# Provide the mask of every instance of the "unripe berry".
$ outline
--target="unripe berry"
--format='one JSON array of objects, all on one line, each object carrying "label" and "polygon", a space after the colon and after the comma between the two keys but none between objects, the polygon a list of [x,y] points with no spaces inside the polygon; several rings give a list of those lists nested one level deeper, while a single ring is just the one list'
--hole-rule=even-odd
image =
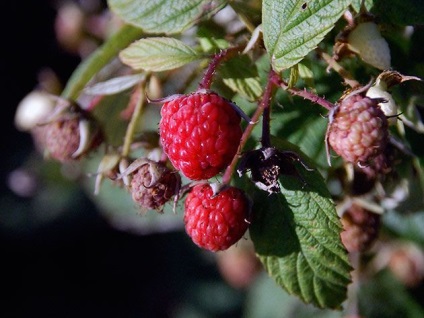
[{"label": "unripe berry", "polygon": [[366,210],[362,207],[356,204],[352,204],[350,208],[343,213],[341,220],[343,226],[343,230],[341,234],[341,239],[343,244],[349,252],[363,252],[369,248],[378,236],[380,221],[380,215]]},{"label": "unripe berry", "polygon": [[391,64],[391,56],[389,47],[385,39],[381,35],[377,24],[371,21],[360,23],[348,34],[348,46],[350,50],[356,53],[367,63],[379,69],[384,70],[389,69]]},{"label": "unripe berry", "polygon": [[248,199],[242,190],[232,187],[225,188],[216,195],[213,194],[213,190],[209,184],[201,184],[194,187],[188,195],[185,202],[185,210],[184,219],[186,232],[199,247],[212,251],[218,251],[227,249],[238,241],[243,236],[247,229],[249,224],[248,222],[250,205]]},{"label": "unripe berry", "polygon": [[327,132],[327,142],[333,149],[337,153],[346,161],[363,166],[367,165],[374,158],[383,152],[388,142],[388,123],[386,117],[378,105],[378,101],[362,96],[359,93],[346,98],[335,108],[330,116],[330,120]]},{"label": "unripe berry", "polygon": [[229,101],[212,92],[202,90],[188,95],[178,96],[164,103],[161,112],[162,117],[159,125],[161,142],[165,152],[176,169],[181,171],[186,177],[195,180],[208,179],[216,175],[228,165],[237,152],[242,133],[240,126],[240,117]]}]

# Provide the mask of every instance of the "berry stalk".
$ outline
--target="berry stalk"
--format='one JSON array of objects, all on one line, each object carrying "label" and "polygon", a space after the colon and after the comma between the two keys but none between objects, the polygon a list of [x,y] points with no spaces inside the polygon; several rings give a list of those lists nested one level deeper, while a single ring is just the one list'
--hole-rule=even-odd
[{"label": "berry stalk", "polygon": [[144,103],[146,99],[145,94],[145,89],[146,81],[142,81],[142,82],[138,84],[137,90],[140,90],[139,97],[135,106],[135,108],[130,121],[127,128],[124,140],[124,144],[121,153],[122,157],[127,157],[130,152],[134,134],[139,120],[142,113]]},{"label": "berry stalk", "polygon": [[234,47],[223,50],[213,56],[203,77],[202,80],[199,85],[199,89],[205,89],[209,90],[211,87],[213,79],[213,77],[219,64],[220,64],[233,57],[240,52],[241,48],[241,47],[236,46],[238,47]]},{"label": "berry stalk", "polygon": [[334,104],[333,104],[325,99],[313,93],[306,90],[306,89],[302,90],[294,87],[289,87],[287,83],[280,78],[274,71],[271,79],[274,83],[290,93],[290,94],[302,97],[309,100],[314,103],[319,105],[327,109],[328,110],[330,110],[334,108]]},{"label": "berry stalk", "polygon": [[271,147],[270,132],[270,122],[271,104],[271,100],[273,92],[274,84],[271,79],[275,74],[273,70],[271,70],[269,75],[269,79],[266,87],[264,93],[260,106],[263,110],[263,114],[262,135],[261,142],[263,147]]}]

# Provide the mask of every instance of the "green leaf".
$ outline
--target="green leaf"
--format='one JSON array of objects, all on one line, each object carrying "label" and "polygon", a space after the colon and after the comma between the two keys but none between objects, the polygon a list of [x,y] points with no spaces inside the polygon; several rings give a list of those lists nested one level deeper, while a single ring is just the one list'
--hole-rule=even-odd
[{"label": "green leaf", "polygon": [[[302,0],[264,0],[262,13],[264,42],[272,61],[273,68],[277,71],[286,69],[294,65],[304,58],[307,54],[317,46],[328,32],[333,28],[335,23],[340,17],[349,5],[352,0],[319,0],[306,2]],[[305,3],[308,5],[303,9]]]},{"label": "green leaf", "polygon": [[148,71],[156,71],[156,72],[174,69],[196,60],[201,57],[190,47],[179,40],[173,38],[161,37],[155,37],[153,38],[147,38],[139,40],[133,43],[127,48],[122,51],[119,56],[123,63],[127,64],[134,69],[142,69]]},{"label": "green leaf", "polygon": [[142,28],[145,32],[158,34],[159,33],[172,34],[179,33],[185,30],[201,20],[201,19],[219,11],[227,2],[223,0],[212,1],[208,0],[116,0],[108,0],[108,4],[112,11],[126,22]]},{"label": "green leaf", "polygon": [[241,55],[228,61],[224,64],[220,70],[220,74],[223,78],[223,82],[235,92],[238,93],[250,101],[254,101],[258,99],[262,94],[262,89],[257,69],[255,64],[245,55]]},{"label": "green leaf", "polygon": [[305,184],[298,178],[284,176],[280,177],[281,193],[269,195],[262,191],[257,190],[253,192],[255,204],[253,208],[255,212],[250,230],[257,254],[270,276],[289,293],[299,296],[305,303],[311,303],[320,308],[340,308],[342,302],[346,299],[347,287],[350,281],[350,272],[351,268],[348,261],[347,253],[340,240],[341,224],[323,178],[318,171],[306,171],[300,164],[297,168]]}]

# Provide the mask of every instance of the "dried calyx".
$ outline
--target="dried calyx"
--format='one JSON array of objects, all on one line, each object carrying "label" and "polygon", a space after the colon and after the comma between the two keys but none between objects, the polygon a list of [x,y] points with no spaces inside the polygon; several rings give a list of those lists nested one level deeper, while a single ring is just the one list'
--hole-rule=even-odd
[{"label": "dried calyx", "polygon": [[264,147],[259,149],[247,152],[243,156],[237,171],[240,176],[250,171],[251,179],[255,184],[259,188],[270,193],[276,193],[280,192],[279,177],[282,175],[289,175],[299,177],[304,182],[295,165],[296,162],[301,163],[306,170],[313,170],[306,165],[298,154],[292,151],[283,151],[279,150],[274,147]]}]

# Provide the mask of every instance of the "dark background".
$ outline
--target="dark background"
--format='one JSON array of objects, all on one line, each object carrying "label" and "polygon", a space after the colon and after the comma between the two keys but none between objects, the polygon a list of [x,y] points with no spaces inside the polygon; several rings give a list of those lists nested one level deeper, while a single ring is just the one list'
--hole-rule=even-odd
[{"label": "dark background", "polygon": [[[114,229],[108,224],[82,190],[76,187],[72,191],[72,199],[64,206],[60,206],[60,215],[45,222],[38,222],[35,216],[33,198],[16,195],[7,185],[7,179],[12,171],[27,163],[34,154],[31,136],[17,131],[13,123],[16,107],[22,98],[37,86],[37,73],[44,67],[49,67],[57,74],[63,84],[78,64],[79,57],[66,52],[55,41],[54,26],[55,8],[53,2],[36,0],[4,1],[2,7],[3,16],[1,20],[2,44],[0,66],[2,101],[1,147],[0,252],[0,284],[3,294],[0,306],[0,317],[162,317],[177,316],[185,305],[209,316],[240,316],[242,293],[231,291],[236,300],[230,307],[209,309],[203,306],[196,291],[200,283],[223,284],[213,263],[204,259],[182,231],[176,231],[165,234],[139,236]],[[49,212],[48,199],[43,209]]]}]

